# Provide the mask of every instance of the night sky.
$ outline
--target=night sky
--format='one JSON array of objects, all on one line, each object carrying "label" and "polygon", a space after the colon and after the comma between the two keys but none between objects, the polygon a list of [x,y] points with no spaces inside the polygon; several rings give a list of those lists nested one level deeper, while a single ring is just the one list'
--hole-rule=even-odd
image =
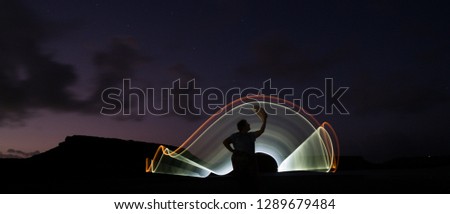
[{"label": "night sky", "polygon": [[[207,115],[125,116],[101,116],[101,92],[108,87],[121,87],[123,78],[129,78],[135,87],[160,89],[171,86],[173,80],[180,79],[183,84],[194,78],[198,88],[215,87],[225,91],[234,87],[262,87],[264,81],[270,79],[274,88],[295,88],[295,98],[299,98],[304,90],[312,87],[324,89],[325,78],[333,78],[334,88],[349,87],[340,100],[349,112],[342,116],[335,108],[332,114],[321,113],[316,116],[318,120],[331,122],[339,137],[342,155],[358,155],[373,161],[385,161],[396,157],[450,155],[449,121],[450,97],[449,83],[450,41],[450,18],[446,1],[321,1],[146,1],[92,0],[88,1],[24,0],[0,0],[0,157],[25,156],[36,151],[43,152],[54,147],[68,135],[81,134],[177,145],[183,141],[206,119]],[[316,99],[319,105],[324,99]]]}]

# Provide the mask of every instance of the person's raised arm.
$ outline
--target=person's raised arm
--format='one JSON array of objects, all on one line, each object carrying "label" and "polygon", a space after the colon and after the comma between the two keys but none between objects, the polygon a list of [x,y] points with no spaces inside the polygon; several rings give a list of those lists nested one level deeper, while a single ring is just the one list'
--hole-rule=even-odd
[{"label": "person's raised arm", "polygon": [[262,124],[260,128],[261,129],[255,132],[255,137],[258,137],[264,133],[266,126],[267,117],[267,113],[265,112],[263,108],[259,108],[258,111],[260,111],[259,114],[260,112],[260,117],[263,123]]}]

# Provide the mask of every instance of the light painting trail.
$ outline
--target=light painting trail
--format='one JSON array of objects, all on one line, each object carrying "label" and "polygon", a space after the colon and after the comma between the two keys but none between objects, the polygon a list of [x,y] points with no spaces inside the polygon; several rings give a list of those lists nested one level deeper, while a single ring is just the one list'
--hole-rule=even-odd
[{"label": "light painting trail", "polygon": [[232,171],[231,154],[222,144],[224,139],[236,131],[236,123],[242,119],[246,119],[252,127],[259,127],[262,122],[254,110],[255,105],[264,108],[269,116],[265,132],[256,140],[255,149],[257,153],[263,153],[273,157],[277,164],[279,172],[294,171],[306,171],[335,172],[337,169],[339,153],[339,145],[337,135],[329,123],[325,122],[321,124],[314,118],[292,102],[277,97],[261,95],[256,95],[240,98],[228,104],[206,120],[189,138],[173,151],[162,145],[157,150],[152,160],[146,158],[146,172],[169,174],[196,177],[206,177],[212,173],[219,175],[225,175]]}]

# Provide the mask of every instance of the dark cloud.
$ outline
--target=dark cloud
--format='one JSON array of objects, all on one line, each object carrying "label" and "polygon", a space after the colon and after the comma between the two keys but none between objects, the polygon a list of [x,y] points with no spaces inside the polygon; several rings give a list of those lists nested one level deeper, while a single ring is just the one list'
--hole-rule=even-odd
[{"label": "dark cloud", "polygon": [[238,75],[246,74],[250,76],[257,76],[264,79],[271,78],[285,78],[292,79],[292,78],[304,80],[319,76],[322,77],[325,70],[343,59],[347,53],[342,49],[334,49],[328,52],[321,54],[318,53],[309,48],[304,48],[294,43],[287,38],[286,37],[277,35],[265,38],[256,43],[252,49],[255,56],[254,61],[243,65],[238,68]]},{"label": "dark cloud", "polygon": [[181,79],[181,81],[185,82],[189,81],[193,79],[199,80],[199,76],[189,69],[185,64],[179,63],[174,65],[173,65],[168,68],[168,73],[172,78],[173,79]]},{"label": "dark cloud", "polygon": [[58,35],[63,35],[69,29],[59,24],[51,23],[41,19],[34,14],[19,1],[1,1],[0,13],[2,33],[0,35],[0,126],[7,125],[11,126],[22,125],[25,119],[35,115],[38,110],[44,109],[52,111],[67,111],[98,114],[101,103],[101,92],[106,88],[121,85],[123,78],[133,78],[138,66],[151,60],[139,52],[137,43],[132,37],[114,38],[106,50],[94,53],[93,60],[96,70],[95,87],[90,98],[83,100],[77,99],[73,85],[77,83],[78,77],[72,65],[57,62],[51,54],[46,53],[41,49],[44,43]]},{"label": "dark cloud", "polygon": [[[413,114],[423,114],[437,106],[450,106],[450,92],[448,86],[450,82],[445,70],[446,66],[441,63],[448,63],[444,61],[438,62],[443,56],[438,53],[441,51],[433,53],[425,53],[418,58],[410,59],[412,66],[399,70],[390,71],[366,72],[354,73],[349,96],[350,105],[356,114],[367,115],[396,114],[400,116],[405,116]],[[440,56],[433,56],[431,60],[429,56],[436,54]],[[439,113],[445,114],[443,111]]]},{"label": "dark cloud", "polygon": [[185,119],[192,120],[196,120],[201,118],[202,111],[198,109],[201,107],[202,103],[201,97],[196,95],[200,94],[194,89],[199,87],[198,85],[199,81],[199,77],[192,71],[188,69],[186,65],[182,64],[175,64],[168,69],[168,74],[175,80],[180,80],[175,84],[179,84],[179,88],[178,86],[172,89],[171,94],[177,94],[173,97],[173,101],[172,106],[175,108],[171,112],[175,115]]},{"label": "dark cloud", "polygon": [[[89,100],[89,112],[98,113],[103,105],[102,100],[102,96],[109,96],[104,94],[104,90],[112,87],[121,89],[125,87],[125,78],[129,83],[129,88],[139,87],[140,79],[135,77],[139,73],[138,68],[142,65],[151,62],[151,58],[141,53],[138,47],[137,41],[131,37],[114,37],[106,50],[96,52],[93,57],[92,61],[96,69],[95,82],[96,89]],[[132,119],[135,120],[140,120],[144,117],[138,116],[138,111],[141,111],[145,109],[143,106],[144,98],[136,99],[130,99],[130,96],[126,96],[122,90],[122,112],[126,111],[132,114],[123,117],[119,115],[114,118],[122,120]]]},{"label": "dark cloud", "polygon": [[21,157],[16,155],[8,154],[4,154],[0,152],[0,158],[6,158],[4,159],[11,158],[15,158],[13,159],[19,158],[23,158]]},{"label": "dark cloud", "polygon": [[12,155],[15,155],[21,157],[26,158],[36,155],[41,153],[38,151],[30,152],[26,152],[19,150],[9,149],[7,152]]},{"label": "dark cloud", "polygon": [[116,86],[121,84],[124,78],[130,78],[134,77],[138,66],[151,61],[150,57],[144,55],[139,51],[137,41],[131,37],[125,37],[121,38],[117,37],[112,40],[107,50],[96,52],[93,57],[93,63],[97,70],[96,84],[99,89],[96,91],[101,91],[106,88]]},{"label": "dark cloud", "polygon": [[34,110],[39,109],[48,109],[58,111],[64,111],[78,108],[82,103],[75,99],[73,94],[69,89],[75,82],[77,77],[72,66],[55,61],[51,55],[43,52],[40,46],[44,42],[51,37],[46,22],[38,18],[18,1],[1,1],[0,14],[0,28],[2,32],[0,38],[0,125],[11,124],[19,122],[33,114]]},{"label": "dark cloud", "polygon": [[26,152],[19,150],[9,149],[6,154],[2,154],[4,153],[0,152],[0,158],[28,158],[38,154],[40,154],[40,152],[39,151],[31,152]]}]

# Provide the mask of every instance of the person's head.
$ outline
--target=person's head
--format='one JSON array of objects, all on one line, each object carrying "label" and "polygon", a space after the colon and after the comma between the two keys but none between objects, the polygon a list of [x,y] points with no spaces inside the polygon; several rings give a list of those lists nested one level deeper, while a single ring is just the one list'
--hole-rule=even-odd
[{"label": "person's head", "polygon": [[250,129],[250,124],[244,119],[242,120],[241,120],[237,123],[237,127],[240,133],[241,132],[248,132]]}]

